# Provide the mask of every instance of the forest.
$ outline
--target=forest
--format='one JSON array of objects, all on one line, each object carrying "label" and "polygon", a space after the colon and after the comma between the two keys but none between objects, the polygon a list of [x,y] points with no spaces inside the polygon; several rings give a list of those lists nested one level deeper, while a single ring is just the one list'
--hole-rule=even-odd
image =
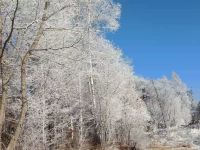
[{"label": "forest", "polygon": [[177,73],[173,72],[171,78],[163,77],[159,79],[152,79],[140,77],[135,74],[132,63],[125,59],[121,49],[106,38],[106,33],[118,31],[120,25],[119,22],[121,11],[121,5],[113,0],[4,0],[0,0],[0,117],[0,150],[119,150],[141,150],[150,149],[155,143],[159,143],[163,145],[177,145],[183,148],[193,148],[200,149],[200,103],[194,98],[192,90],[183,82]]}]

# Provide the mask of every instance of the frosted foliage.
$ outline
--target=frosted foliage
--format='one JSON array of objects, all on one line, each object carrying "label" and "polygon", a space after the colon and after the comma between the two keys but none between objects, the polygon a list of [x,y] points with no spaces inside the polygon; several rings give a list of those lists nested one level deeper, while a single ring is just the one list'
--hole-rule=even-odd
[{"label": "frosted foliage", "polygon": [[[97,97],[98,106],[95,102],[95,98],[100,91],[94,89],[99,85],[103,83],[101,76],[108,68],[111,59],[115,63],[121,56],[118,51],[107,41],[102,37],[96,34],[104,31],[104,27],[110,30],[116,30],[119,26],[118,21],[120,14],[120,6],[114,2],[109,0],[94,1],[70,0],[35,0],[31,1],[27,0],[3,0],[1,3],[1,21],[3,19],[2,42],[6,44],[4,56],[5,63],[4,67],[6,71],[3,73],[11,76],[9,83],[8,97],[12,97],[8,101],[8,110],[10,118],[6,119],[6,124],[13,124],[8,119],[20,120],[21,102],[20,100],[22,91],[22,83],[26,84],[23,89],[27,88],[26,93],[28,104],[28,110],[22,132],[17,145],[21,149],[56,149],[70,138],[68,134],[73,125],[77,134],[77,139],[81,138],[77,145],[81,145],[81,139],[89,137],[83,136],[95,127],[86,127],[86,124],[101,123],[100,117],[102,112],[94,111],[94,104],[98,111],[100,107],[100,102],[104,95],[99,95],[99,100]],[[107,57],[107,61],[101,60],[101,55],[98,51]],[[127,65],[122,60],[122,65]],[[25,64],[26,70],[22,70]],[[25,79],[21,77],[25,74]],[[105,49],[101,51],[103,46]],[[12,139],[8,138],[8,141]]]},{"label": "frosted foliage", "polygon": [[151,114],[153,123],[157,126],[159,126],[159,124],[164,124],[168,127],[175,126],[186,125],[190,123],[191,119],[191,110],[192,102],[190,97],[188,94],[189,89],[187,87],[181,80],[177,75],[173,74],[173,79],[171,80],[166,79],[168,78],[163,78],[155,81],[143,79],[141,78],[137,78],[137,90],[141,91],[140,95],[144,99],[150,113]]},{"label": "frosted foliage", "polygon": [[[148,114],[145,104],[138,96],[134,86],[133,71],[129,65],[122,57],[121,51],[115,47],[100,34],[107,30],[113,31],[118,29],[119,25],[118,20],[120,16],[120,5],[111,0],[99,0],[95,1],[85,0],[36,0],[32,1],[24,0],[15,1],[3,1],[3,6],[1,10],[3,13],[4,26],[3,30],[4,40],[8,37],[13,23],[9,16],[14,16],[15,8],[17,8],[13,30],[11,37],[7,45],[8,50],[4,57],[7,58],[9,67],[15,70],[10,82],[12,87],[8,94],[12,95],[14,92],[16,96],[20,95],[21,86],[20,75],[21,67],[26,60],[26,76],[27,92],[28,110],[22,133],[18,141],[18,146],[22,149],[57,149],[72,137],[68,133],[73,129],[73,133],[77,140],[76,145],[81,147],[83,141],[97,135],[104,144],[122,140],[116,136],[117,123],[122,120],[124,125],[127,124],[127,132],[121,133],[124,141],[129,142],[126,134],[136,128],[143,130],[148,119]],[[19,118],[20,106],[21,104],[19,100],[15,103],[10,99],[9,110],[13,113],[16,120]],[[131,132],[130,136],[135,138],[135,132]]]},{"label": "frosted foliage", "polygon": [[[81,9],[79,9],[78,14],[75,18],[74,17],[75,21],[79,20],[81,22],[77,23],[82,26],[88,25],[88,26],[96,29],[97,30],[103,30],[105,29],[113,31],[117,30],[119,27],[119,23],[118,21],[120,17],[121,12],[120,8],[121,8],[120,4],[116,3],[111,0],[95,0],[97,1],[89,0],[78,0],[78,5],[79,5]],[[89,17],[84,17],[87,16]]]},{"label": "frosted foliage", "polygon": [[0,34],[4,48],[1,47],[2,56],[1,61],[1,68],[2,73],[0,79],[2,100],[0,101],[1,109],[0,121],[4,124],[0,124],[1,132],[0,141],[8,150],[17,149],[27,150],[64,149],[83,149],[85,145],[94,144],[104,147],[111,144],[128,145],[143,148],[147,143],[147,132],[153,123],[154,128],[187,125],[191,119],[191,97],[188,96],[188,88],[174,72],[172,80],[165,78],[154,80],[148,80],[135,76],[133,69],[129,63],[125,60],[120,49],[116,47],[104,37],[106,31],[116,31],[119,27],[119,21],[121,6],[113,0],[6,0],[2,0],[0,12],[1,12],[2,30]]}]

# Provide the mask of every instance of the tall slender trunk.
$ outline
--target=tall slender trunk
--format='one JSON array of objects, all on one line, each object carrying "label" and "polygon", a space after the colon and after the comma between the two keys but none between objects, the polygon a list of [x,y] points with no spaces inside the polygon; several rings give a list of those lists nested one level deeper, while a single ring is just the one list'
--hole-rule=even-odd
[{"label": "tall slender trunk", "polygon": [[92,62],[92,58],[90,55],[90,80],[89,84],[90,82],[90,88],[91,96],[93,103],[94,109],[95,111],[97,106],[96,105],[95,91],[94,84],[93,71]]},{"label": "tall slender trunk", "polygon": [[21,63],[21,101],[22,103],[21,110],[20,114],[19,119],[16,130],[7,148],[7,150],[13,150],[15,147],[17,143],[17,141],[19,137],[22,130],[23,126],[26,116],[26,115],[28,109],[27,98],[26,92],[27,93],[26,75],[26,67],[27,61],[29,57],[30,53],[27,53],[24,57],[24,58]]},{"label": "tall slender trunk", "polygon": [[[3,120],[4,120],[3,117],[4,119],[3,115],[4,117],[3,113],[4,115],[3,111],[4,113],[4,108],[2,104],[3,104],[3,97],[2,99],[3,95],[3,88],[2,89],[2,94],[0,98],[0,150],[2,150],[2,140],[1,136],[2,134]],[[0,53],[2,53],[2,33],[3,35],[2,31],[3,29],[2,30],[3,26],[2,24],[3,22],[2,17],[1,13],[2,15],[1,11],[1,7],[0,9]],[[0,79],[1,77],[1,82],[3,83],[2,80],[2,58],[0,58],[1,59],[0,62],[1,75]],[[3,84],[1,86],[3,87]],[[1,6],[1,2],[0,4]]]},{"label": "tall slender trunk", "polygon": [[18,123],[14,134],[11,139],[9,144],[7,148],[7,150],[14,150],[15,146],[17,145],[17,141],[22,131],[23,126],[25,121],[26,115],[28,108],[27,97],[26,92],[27,94],[26,76],[26,66],[28,62],[28,60],[31,54],[36,48],[38,44],[40,39],[41,39],[43,31],[43,28],[45,24],[46,18],[47,2],[46,0],[45,5],[44,12],[42,18],[42,22],[40,24],[38,31],[34,40],[30,48],[30,49],[25,55],[22,60],[21,65],[21,99],[22,103],[21,110]]},{"label": "tall slender trunk", "polygon": [[[3,16],[1,8],[0,9],[0,64],[1,78],[0,76],[2,83],[1,81],[2,92],[2,96],[0,100],[0,150],[2,150],[2,134],[3,126],[5,122],[5,115],[6,107],[7,93],[8,83],[10,79],[9,77],[8,70],[6,70],[6,65],[4,63],[4,52],[12,36],[14,29],[14,27],[16,15],[18,8],[19,0],[17,0],[16,3],[16,5],[13,16],[11,20],[11,25],[10,30],[7,37],[3,44]],[[2,6],[3,2],[1,0],[0,2],[0,6]]]},{"label": "tall slender trunk", "polygon": [[83,104],[82,99],[82,87],[81,80],[81,76],[79,73],[79,98],[80,112],[80,123],[79,138],[79,149],[83,148],[82,147],[83,137],[83,106],[82,102]]},{"label": "tall slender trunk", "polygon": [[72,120],[74,120],[72,116],[71,115],[70,122],[71,126],[70,124],[71,129],[71,133],[72,131],[71,135],[71,139],[73,142],[74,138],[74,135],[75,137],[74,132],[75,132],[74,125],[74,121]]},{"label": "tall slender trunk", "polygon": [[[46,139],[46,133],[45,129],[46,125],[46,100],[45,93],[46,89],[47,75],[46,77],[45,73],[43,73],[43,78],[45,79],[43,87],[42,103],[43,107],[42,108],[42,139],[44,147],[45,150],[46,148],[46,144],[47,146]],[[43,66],[42,65],[42,70],[44,70]]]},{"label": "tall slender trunk", "polygon": [[[3,58],[3,54],[2,57],[0,59],[0,69],[1,73],[0,71],[1,86],[2,94],[0,98],[0,150],[2,150],[2,133],[3,127],[5,120],[5,113],[6,103],[7,87],[4,71]],[[0,52],[2,55],[3,51],[3,20],[1,10],[0,11]]]},{"label": "tall slender trunk", "polygon": [[91,22],[91,9],[90,11],[91,4],[91,0],[88,0],[88,9],[87,7],[88,11],[87,9],[88,13],[88,22],[87,29],[88,27],[87,31],[88,29],[87,33],[88,32],[87,34],[88,38],[87,36],[88,40],[88,50],[90,54],[89,56],[90,72],[90,82],[89,80],[90,86],[91,98],[93,102],[94,110],[96,109],[96,105],[95,90],[94,85],[93,72],[93,68],[92,55],[90,43],[90,30],[91,24],[90,26]]},{"label": "tall slender trunk", "polygon": [[4,73],[3,72],[3,67],[4,67],[2,63],[2,60],[1,62],[1,78],[2,82],[1,85],[2,83],[1,87],[2,93],[0,100],[0,150],[2,150],[2,143],[3,145],[2,140],[2,136],[3,126],[5,122],[5,117],[6,105],[7,89],[7,85]]}]

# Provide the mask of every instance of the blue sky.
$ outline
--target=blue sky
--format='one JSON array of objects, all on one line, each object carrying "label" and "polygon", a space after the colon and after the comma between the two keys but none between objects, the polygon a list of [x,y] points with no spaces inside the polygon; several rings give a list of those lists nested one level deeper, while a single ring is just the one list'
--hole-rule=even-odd
[{"label": "blue sky", "polygon": [[178,73],[182,79],[188,86],[194,90],[196,96],[200,98],[200,27],[200,0],[117,0],[122,6],[122,13],[120,22],[121,26],[117,32],[108,34],[107,37],[117,46],[121,48],[124,52],[125,57],[127,57],[133,62],[135,73],[141,76],[155,79],[165,75],[170,77],[172,72],[174,71]]}]

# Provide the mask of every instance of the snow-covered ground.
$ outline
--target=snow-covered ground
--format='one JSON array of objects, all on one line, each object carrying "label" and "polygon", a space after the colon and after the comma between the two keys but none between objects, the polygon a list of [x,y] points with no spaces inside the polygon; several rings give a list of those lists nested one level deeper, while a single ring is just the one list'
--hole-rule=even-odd
[{"label": "snow-covered ground", "polygon": [[184,150],[186,149],[200,150],[200,129],[194,129],[182,127],[183,128],[172,128],[165,130],[157,130],[150,134],[150,137],[152,141],[151,148],[153,150],[159,149],[159,147],[164,150],[165,149],[169,149],[173,150],[177,149]]}]

